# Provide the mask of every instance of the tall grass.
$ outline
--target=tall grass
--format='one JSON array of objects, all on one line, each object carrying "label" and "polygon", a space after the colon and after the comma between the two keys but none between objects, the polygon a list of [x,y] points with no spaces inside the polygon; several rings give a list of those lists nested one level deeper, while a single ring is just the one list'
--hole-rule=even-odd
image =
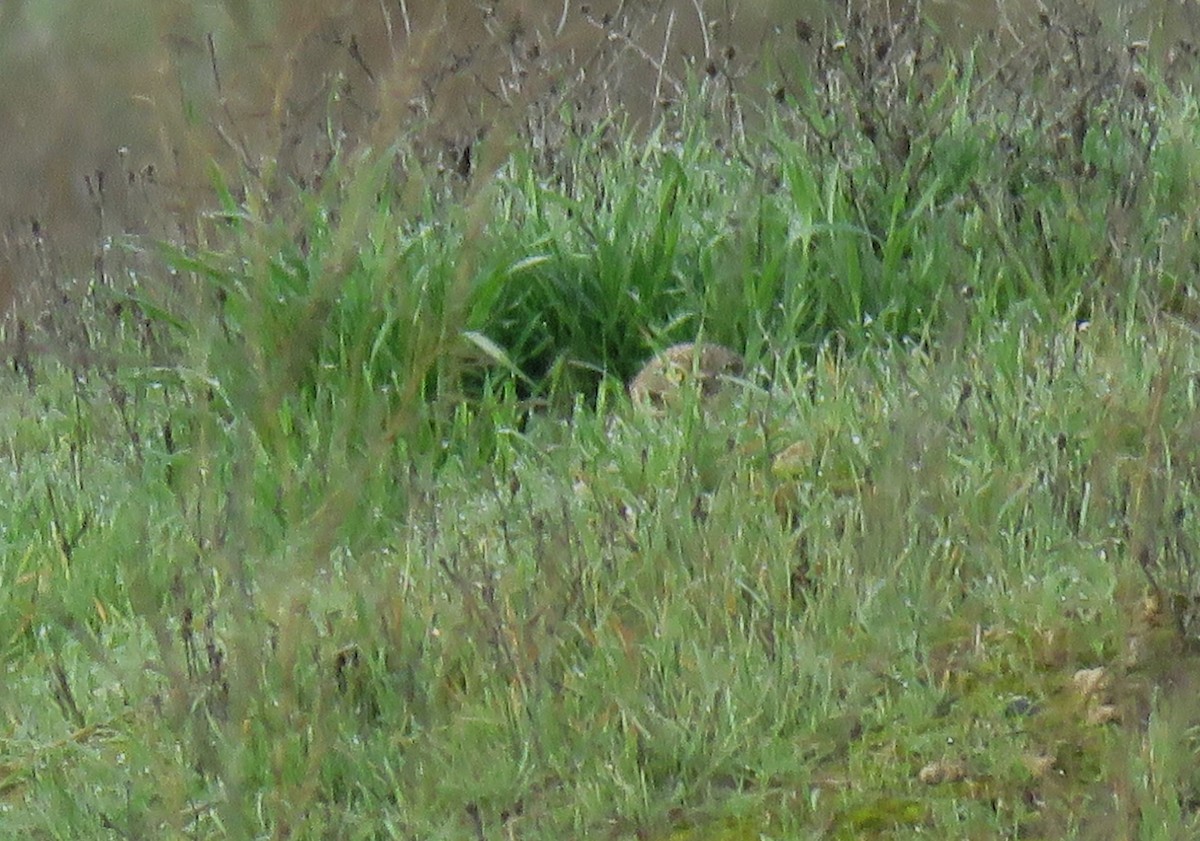
[{"label": "tall grass", "polygon": [[[1185,837],[1197,831],[1194,553],[1196,362],[1190,268],[1195,104],[1124,53],[1053,26],[999,71],[948,50],[915,19],[884,30],[849,19],[760,113],[761,131],[729,135],[698,86],[682,120],[640,137],[617,120],[596,129],[564,117],[554,156],[535,156],[499,139],[473,175],[438,173],[411,147],[340,152],[310,193],[288,202],[252,174],[216,182],[219,207],[196,223],[191,243],[140,244],[138,282],[92,289],[77,310],[26,320],[65,348],[55,364],[26,354],[1,381],[4,457],[12,491],[0,497],[0,633],[6,676],[0,703],[0,828],[37,837],[473,837],[698,839],[903,836],[1084,838],[1107,832]],[[714,417],[693,406],[666,420],[632,412],[622,385],[654,349],[701,336],[748,351],[755,385]]]},{"label": "tall grass", "polygon": [[[1033,306],[1041,317],[1087,316],[1095,306],[1142,306],[1151,311],[1178,297],[1177,273],[1146,264],[1175,252],[1160,236],[1182,243],[1190,223],[1178,197],[1192,173],[1180,150],[1191,135],[1185,116],[1164,129],[1142,68],[1128,64],[1103,67],[1092,89],[1028,109],[1022,72],[979,78],[972,57],[954,58],[924,44],[930,33],[911,25],[893,37],[917,42],[904,76],[851,63],[846,49],[822,59],[825,83],[773,112],[755,143],[733,151],[712,141],[702,115],[639,140],[617,127],[565,132],[552,165],[518,151],[440,210],[449,195],[436,186],[413,203],[425,178],[395,152],[374,153],[372,163],[329,178],[319,200],[302,204],[280,221],[268,207],[226,209],[244,232],[228,254],[176,255],[176,269],[195,269],[220,289],[222,314],[251,358],[233,363],[264,375],[273,389],[311,391],[323,382],[358,401],[385,392],[404,403],[436,386],[454,400],[479,390],[483,373],[513,380],[527,396],[593,391],[604,376],[626,380],[653,349],[700,334],[743,348],[770,338],[780,352],[798,349],[809,358],[832,337],[856,347],[884,338],[920,340],[971,313],[981,321],[1002,317],[1014,306]],[[1164,215],[1182,222],[1162,232],[1151,221]],[[1155,289],[1139,283],[1147,272],[1160,279]],[[1178,101],[1162,87],[1163,103]]]}]

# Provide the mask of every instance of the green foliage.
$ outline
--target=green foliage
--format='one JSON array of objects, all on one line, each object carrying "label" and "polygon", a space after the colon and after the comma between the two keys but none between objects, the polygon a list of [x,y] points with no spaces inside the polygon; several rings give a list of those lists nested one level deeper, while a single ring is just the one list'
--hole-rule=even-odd
[{"label": "green foliage", "polygon": [[[104,348],[120,348],[122,364],[47,363],[0,378],[0,440],[10,491],[0,496],[0,659],[0,830],[37,837],[468,837],[714,839],[825,837],[1092,837],[1112,831],[1193,836],[1200,828],[1195,674],[1200,623],[1194,519],[1198,500],[1193,262],[1195,103],[1162,87],[1127,95],[1103,65],[1096,85],[1034,107],[1019,90],[1029,78],[981,77],[971,56],[947,54],[911,21],[890,33],[913,61],[884,63],[870,27],[824,45],[814,83],[767,115],[760,132],[723,145],[703,109],[642,139],[613,125],[567,135],[552,162],[517,152],[471,183],[432,175],[404,149],[336,159],[314,192],[278,207],[264,184],[214,182],[221,204],[191,244],[161,246],[172,283],[96,294],[80,305],[87,334],[120,303]],[[634,413],[622,384],[653,349],[700,336],[749,350],[763,377],[713,415],[692,404],[664,419]],[[1055,29],[1040,48],[1063,60]]]},{"label": "green foliage", "polygon": [[[1193,829],[1195,816],[1173,804],[1195,795],[1193,743],[1163,740],[1161,728],[1195,728],[1194,695],[1149,687],[1195,662],[1173,630],[1141,629],[1119,592],[1137,593],[1142,571],[1127,559],[1137,545],[1189,553],[1193,395],[1175,372],[1194,366],[1198,347],[1175,336],[1166,355],[1152,332],[1127,336],[1101,323],[1085,332],[1018,321],[999,324],[952,363],[896,348],[816,361],[809,387],[777,391],[758,425],[741,416],[671,423],[579,407],[566,427],[542,417],[519,433],[499,419],[516,397],[497,393],[481,406],[495,418],[490,471],[465,450],[432,474],[364,475],[354,500],[323,484],[307,509],[282,480],[234,505],[209,496],[254,490],[237,478],[235,450],[205,456],[213,487],[153,463],[133,472],[102,429],[111,405],[95,402],[73,427],[12,427],[20,448],[19,482],[42,484],[73,446],[94,466],[81,492],[9,501],[11,523],[49,522],[54,533],[9,532],[18,564],[5,568],[6,657],[15,675],[6,690],[5,827],[37,829],[44,814],[84,835],[98,811],[126,831],[222,836],[267,833],[309,814],[313,834],[468,834],[476,822],[536,836],[592,835],[615,822],[650,838],[856,836],[964,825],[981,832],[1019,825],[1036,834],[1071,837],[1071,820],[1106,802],[1140,718],[1106,726],[1086,723],[1092,701],[1072,693],[1073,670],[1102,665],[1112,671],[1111,701],[1150,712],[1156,748],[1132,760],[1130,806]],[[773,477],[767,453],[795,440],[811,442],[811,455]],[[940,785],[917,780],[917,771],[950,755],[967,775]],[[795,521],[776,518],[777,487],[790,487],[802,508]],[[1165,491],[1185,520],[1139,510]],[[457,413],[455,439],[463,447],[479,433],[469,413]],[[92,522],[79,541],[53,542],[82,512]],[[1028,756],[1054,763],[1050,776],[1031,776]],[[1065,797],[1065,815],[1029,805]],[[341,504],[343,529],[321,513]],[[260,452],[264,471],[288,462]]]}]

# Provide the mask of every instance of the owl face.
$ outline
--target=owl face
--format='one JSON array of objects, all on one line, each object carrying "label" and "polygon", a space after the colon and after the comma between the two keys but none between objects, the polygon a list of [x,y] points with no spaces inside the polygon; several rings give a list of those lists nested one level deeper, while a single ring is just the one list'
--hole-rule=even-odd
[{"label": "owl face", "polygon": [[661,412],[678,403],[681,393],[689,387],[697,388],[702,401],[709,402],[725,389],[730,379],[740,376],[744,369],[744,362],[736,353],[720,345],[708,343],[686,343],[670,347],[651,359],[631,382],[629,388],[630,394],[635,403],[652,411]]}]

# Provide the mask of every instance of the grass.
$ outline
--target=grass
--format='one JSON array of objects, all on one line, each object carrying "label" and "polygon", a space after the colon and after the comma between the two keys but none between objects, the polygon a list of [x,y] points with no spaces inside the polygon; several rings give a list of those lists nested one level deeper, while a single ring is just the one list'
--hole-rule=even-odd
[{"label": "grass", "polygon": [[[808,78],[762,111],[759,132],[729,139],[699,85],[682,120],[641,138],[617,122],[587,131],[571,122],[552,163],[498,144],[474,179],[438,176],[410,149],[343,151],[308,198],[281,203],[256,179],[216,183],[217,210],[197,221],[192,242],[132,243],[128,283],[90,283],[49,315],[27,302],[6,327],[13,368],[0,379],[0,435],[10,488],[0,498],[0,657],[0,828],[34,838],[627,838],[699,841],[812,837],[1180,838],[1200,831],[1195,552],[1197,343],[1191,284],[1195,101],[1118,51],[1051,26],[1017,63],[987,74],[912,19],[890,29],[891,61],[862,21],[816,48]],[[691,404],[666,421],[637,414],[622,384],[655,348],[699,335],[748,351],[752,386],[714,416]],[[1034,91],[1023,68],[1045,52],[1051,80],[1090,68],[1092,84]],[[55,351],[37,356],[16,340],[25,329]]]},{"label": "grass", "polygon": [[[665,430],[624,410],[607,419],[581,407],[566,428],[548,419],[499,435],[493,469],[449,459],[436,474],[369,475],[345,529],[334,541],[321,528],[321,494],[308,517],[266,514],[271,493],[223,540],[201,505],[181,511],[166,484],[103,461],[89,472],[107,493],[60,492],[50,534],[9,535],[10,545],[59,546],[54,554],[28,551],[5,588],[8,650],[5,821],[16,830],[70,832],[201,836],[296,832],[306,836],[469,836],[477,822],[486,834],[598,837],[836,837],[910,830],[1080,838],[1112,821],[1193,830],[1195,696],[1188,675],[1196,663],[1162,613],[1142,608],[1145,578],[1129,554],[1127,485],[1150,467],[1145,431],[1154,423],[1172,460],[1185,461],[1194,400],[1182,379],[1167,379],[1159,416],[1146,386],[1164,371],[1160,346],[1097,324],[1081,339],[1015,322],[997,326],[975,352],[950,366],[912,350],[886,349],[842,361],[826,355],[806,375],[812,384],[733,414],[717,429],[693,419]],[[41,513],[6,516],[13,524],[46,519],[45,476],[60,475],[68,442],[25,453],[18,478],[37,483],[18,496]],[[780,475],[765,454],[792,441],[810,442],[812,453]],[[1183,507],[1193,504],[1185,466],[1155,468]],[[1076,670],[1105,668],[1109,685],[1093,698],[1074,689]],[[932,786],[917,774],[939,761],[966,775]],[[1111,702],[1115,721],[1088,724],[1088,712]],[[1186,528],[1163,524],[1162,541],[1186,540]],[[1194,349],[1173,351],[1179,368],[1194,366]],[[797,516],[792,529],[777,515],[781,498]],[[86,516],[93,525],[65,549]],[[212,484],[229,485],[214,462]]]}]

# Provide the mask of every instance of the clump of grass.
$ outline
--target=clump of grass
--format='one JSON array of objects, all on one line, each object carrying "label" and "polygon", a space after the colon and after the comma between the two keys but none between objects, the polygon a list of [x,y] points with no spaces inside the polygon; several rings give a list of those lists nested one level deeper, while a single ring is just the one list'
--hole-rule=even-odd
[{"label": "clump of grass", "polygon": [[[761,344],[766,335],[807,356],[832,339],[857,347],[884,337],[920,340],[966,320],[1003,317],[1012,306],[1032,306],[1047,319],[1067,312],[1083,320],[1097,306],[1162,306],[1179,299],[1171,280],[1147,287],[1143,254],[1162,253],[1151,238],[1149,218],[1190,171],[1166,165],[1161,178],[1146,177],[1159,151],[1157,119],[1149,101],[1118,86],[1122,74],[1142,73],[1136,65],[1106,67],[1086,100],[1061,102],[1071,113],[1104,113],[1105,135],[1062,149],[1058,112],[1025,110],[1023,76],[978,78],[971,58],[953,58],[926,45],[931,35],[911,21],[892,32],[893,48],[910,56],[906,77],[878,85],[884,66],[858,67],[832,51],[816,59],[827,85],[775,114],[757,147],[735,157],[707,141],[703,124],[686,124],[672,143],[662,134],[600,152],[592,136],[569,135],[550,169],[521,154],[506,161],[497,178],[471,193],[466,211],[411,228],[382,161],[359,172],[353,197],[334,175],[322,203],[291,220],[286,240],[261,219],[248,229],[242,243],[262,252],[226,271],[201,254],[193,265],[224,286],[242,337],[288,335],[286,346],[257,348],[257,369],[270,362],[272,388],[311,387],[320,376],[351,378],[336,390],[422,395],[436,382],[448,397],[481,387],[485,370],[513,378],[526,396],[594,391],[603,375],[627,379],[655,349],[702,334],[737,348]],[[1068,188],[1042,162],[1065,155],[1064,169],[1080,174]],[[456,362],[434,378],[410,368],[439,366],[438,359]],[[1082,208],[1101,208],[1089,223]],[[421,206],[437,202],[433,186]]]}]

